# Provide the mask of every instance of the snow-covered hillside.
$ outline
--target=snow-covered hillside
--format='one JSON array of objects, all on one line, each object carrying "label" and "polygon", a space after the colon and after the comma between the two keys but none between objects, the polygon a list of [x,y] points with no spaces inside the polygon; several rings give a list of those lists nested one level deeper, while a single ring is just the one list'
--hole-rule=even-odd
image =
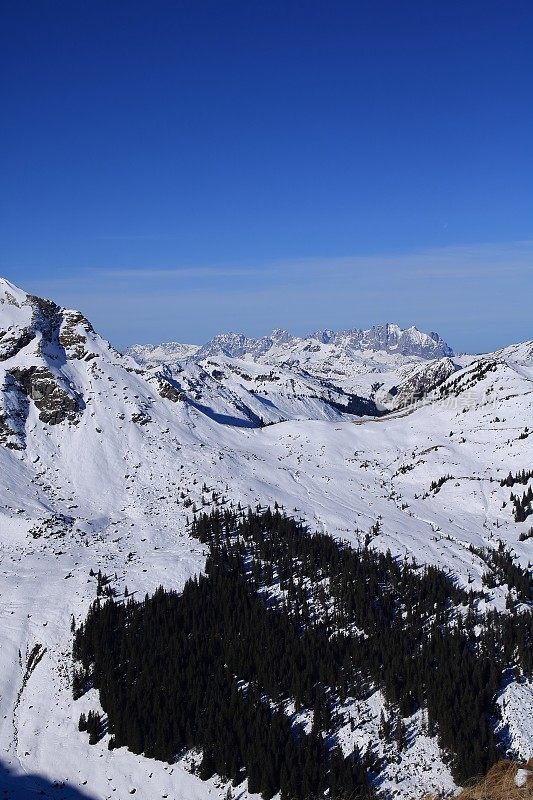
[{"label": "snow-covered hillside", "polygon": [[[362,407],[362,418],[340,411],[355,394],[369,402],[373,383],[380,383],[379,365],[394,364],[394,378],[373,393],[398,386],[397,396],[428,354],[402,355],[399,334],[389,351],[364,351],[349,375],[341,352],[336,380],[338,339],[317,343],[328,358],[310,372],[304,345],[278,341],[269,348],[269,362],[245,354],[200,351],[182,364],[171,359],[146,369],[112,348],[81,314],[33,297],[0,280],[0,632],[0,744],[7,773],[0,773],[0,788],[16,786],[15,775],[55,797],[76,797],[68,786],[91,798],[128,797],[134,788],[142,798],[222,798],[227,787],[198,780],[183,764],[161,764],[121,750],[108,751],[106,739],[92,747],[76,729],[80,711],[95,705],[94,696],[73,702],[70,686],[71,617],[80,622],[94,598],[98,568],[113,577],[117,590],[143,595],[161,585],[177,588],[204,567],[203,547],[186,533],[186,519],[216,492],[244,505],[278,503],[320,531],[357,543],[374,527],[372,546],[451,570],[461,585],[481,589],[486,565],[480,550],[503,542],[524,568],[533,558],[532,517],[515,523],[509,488],[499,483],[510,472],[533,469],[532,399],[533,395],[533,341],[452,366],[437,388],[425,387],[424,398],[384,416],[370,416],[372,406]],[[420,719],[408,721],[413,732],[402,766],[402,782],[395,785],[390,768],[382,777],[382,788],[403,799],[454,785],[435,743],[421,733]],[[507,746],[523,758],[533,754],[533,695],[531,685],[521,684],[520,690],[504,689]],[[381,701],[377,694],[360,714],[367,721],[355,734],[371,742]],[[492,587],[488,603],[504,609],[509,587],[502,584]],[[451,354],[434,338],[436,350],[430,357],[449,360]],[[48,790],[33,774],[67,786]]]}]

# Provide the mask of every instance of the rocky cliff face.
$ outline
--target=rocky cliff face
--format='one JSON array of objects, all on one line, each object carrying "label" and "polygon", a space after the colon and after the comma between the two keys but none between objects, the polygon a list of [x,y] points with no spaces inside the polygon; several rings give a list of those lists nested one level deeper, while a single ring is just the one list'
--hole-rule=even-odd
[{"label": "rocky cliff face", "polygon": [[17,368],[12,368],[10,374],[15,381],[19,390],[29,399],[33,401],[39,413],[39,419],[46,424],[58,424],[65,421],[76,422],[84,407],[83,398],[72,390],[60,385],[58,378],[49,370],[44,367],[32,366],[25,369]]},{"label": "rocky cliff face", "polygon": [[76,359],[89,359],[95,356],[87,348],[87,341],[88,335],[95,335],[94,329],[87,319],[79,311],[63,310],[59,329],[58,340],[59,344],[64,350],[67,358]]}]

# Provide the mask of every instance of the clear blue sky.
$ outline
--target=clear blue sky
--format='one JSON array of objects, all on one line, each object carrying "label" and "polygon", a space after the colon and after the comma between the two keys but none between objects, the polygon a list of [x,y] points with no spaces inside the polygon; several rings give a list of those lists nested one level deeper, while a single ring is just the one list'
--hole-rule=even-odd
[{"label": "clear blue sky", "polygon": [[311,1],[95,0],[4,0],[0,30],[0,74],[2,121],[0,132],[0,273],[18,284],[84,310],[104,333],[121,347],[135,340],[203,341],[220,329],[243,330],[253,336],[279,325],[301,333],[313,328],[363,326],[388,319],[438,330],[458,349],[484,350],[517,339],[532,338],[533,233],[533,4],[528,0],[470,2],[466,0]]}]

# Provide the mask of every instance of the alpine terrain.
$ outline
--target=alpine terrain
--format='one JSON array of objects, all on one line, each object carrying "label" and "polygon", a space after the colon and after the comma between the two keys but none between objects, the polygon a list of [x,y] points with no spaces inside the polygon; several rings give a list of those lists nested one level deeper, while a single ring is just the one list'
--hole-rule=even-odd
[{"label": "alpine terrain", "polygon": [[456,791],[505,756],[523,761],[533,757],[533,425],[533,340],[482,355],[456,355],[438,334],[384,323],[369,330],[321,331],[299,338],[279,329],[259,339],[224,333],[202,346],[186,344],[135,345],[123,355],[104,340],[80,312],[62,308],[0,279],[0,748],[1,797],[186,799],[245,798],[371,797],[400,800]]}]

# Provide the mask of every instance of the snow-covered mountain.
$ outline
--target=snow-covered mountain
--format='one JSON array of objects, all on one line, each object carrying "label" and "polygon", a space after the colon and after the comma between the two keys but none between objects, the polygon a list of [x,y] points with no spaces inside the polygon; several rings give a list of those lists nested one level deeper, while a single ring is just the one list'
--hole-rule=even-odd
[{"label": "snow-covered mountain", "polygon": [[388,323],[365,330],[355,329],[337,332],[328,330],[318,331],[303,337],[296,337],[284,330],[276,329],[269,335],[256,339],[246,337],[242,334],[229,333],[217,335],[198,351],[198,358],[221,355],[237,358],[250,358],[268,363],[278,357],[276,350],[281,347],[288,353],[309,352],[318,345],[332,345],[352,354],[358,351],[381,352],[406,356],[418,356],[422,358],[434,358],[454,355],[451,349],[437,333],[422,333],[414,326],[402,330],[398,325]]},{"label": "snow-covered mountain", "polygon": [[330,357],[338,359],[341,354],[356,360],[361,354],[380,353],[410,358],[435,359],[454,355],[448,344],[436,333],[423,333],[414,326],[403,330],[396,324],[387,323],[364,330],[354,329],[337,332],[328,330],[318,331],[303,337],[297,337],[284,330],[275,329],[268,335],[255,339],[240,333],[224,333],[216,336],[202,346],[188,345],[171,342],[155,345],[134,345],[126,352],[143,366],[151,366],[178,361],[193,357],[197,360],[219,356],[256,361],[260,363],[273,364],[283,361],[309,363],[314,357],[318,361]]},{"label": "snow-covered mountain", "polygon": [[[107,738],[91,747],[77,729],[79,714],[99,703],[94,691],[73,702],[71,688],[71,620],[81,622],[95,596],[98,569],[111,576],[116,592],[143,595],[161,585],[178,589],[205,566],[205,548],[189,535],[186,521],[195,509],[208,508],[213,493],[243,507],[278,503],[316,529],[358,545],[372,528],[372,547],[448,570],[460,586],[485,591],[485,604],[502,610],[517,593],[497,576],[488,589],[483,577],[490,568],[483,553],[501,544],[524,570],[532,559],[531,516],[515,522],[509,487],[501,483],[511,473],[533,470],[531,399],[533,395],[533,342],[510,346],[493,354],[458,361],[436,336],[430,356],[427,339],[420,340],[418,352],[405,353],[401,332],[385,331],[388,350],[372,349],[384,334],[374,334],[352,358],[345,343],[354,332],[297,340],[280,333],[262,354],[257,350],[200,351],[144,368],[102,339],[81,314],[31,296],[6,281],[0,281],[0,633],[0,743],[6,768],[15,775],[38,774],[59,785],[49,796],[71,797],[69,786],[90,798],[127,797],[135,790],[139,797],[223,798],[228,787],[215,779],[203,782],[187,768],[187,758],[170,766],[121,749],[107,750]],[[408,744],[400,759],[381,745],[380,791],[399,800],[455,786],[445,759],[419,714],[408,719]],[[533,686],[511,680],[501,689],[499,726],[509,751],[526,758],[533,754]],[[356,708],[357,727],[342,729],[344,749],[375,743],[384,699],[378,689]],[[345,412],[358,401],[368,404],[360,417]],[[395,411],[376,417],[371,403],[387,406]]]},{"label": "snow-covered mountain", "polygon": [[[452,350],[437,333],[424,334],[413,327],[403,330],[396,325],[388,324],[365,330],[354,330],[338,332],[320,331],[305,337],[296,337],[278,328],[269,335],[256,339],[233,333],[219,334],[202,347],[166,343],[156,346],[133,345],[126,353],[144,368],[164,367],[166,377],[199,385],[197,375],[202,374],[201,383],[204,393],[213,390],[213,402],[231,392],[252,411],[252,416],[270,422],[290,418],[330,418],[339,410],[360,415],[377,413],[379,409],[391,409],[420,399],[433,389],[455,369]],[[262,400],[267,394],[268,402],[265,408]],[[260,395],[259,402],[249,394]],[[213,386],[213,379],[222,385]]]},{"label": "snow-covered mountain", "polygon": [[188,344],[181,344],[177,342],[167,342],[155,345],[134,345],[127,349],[126,354],[130,356],[139,364],[144,367],[153,366],[185,360],[196,355],[200,349],[200,345]]}]

